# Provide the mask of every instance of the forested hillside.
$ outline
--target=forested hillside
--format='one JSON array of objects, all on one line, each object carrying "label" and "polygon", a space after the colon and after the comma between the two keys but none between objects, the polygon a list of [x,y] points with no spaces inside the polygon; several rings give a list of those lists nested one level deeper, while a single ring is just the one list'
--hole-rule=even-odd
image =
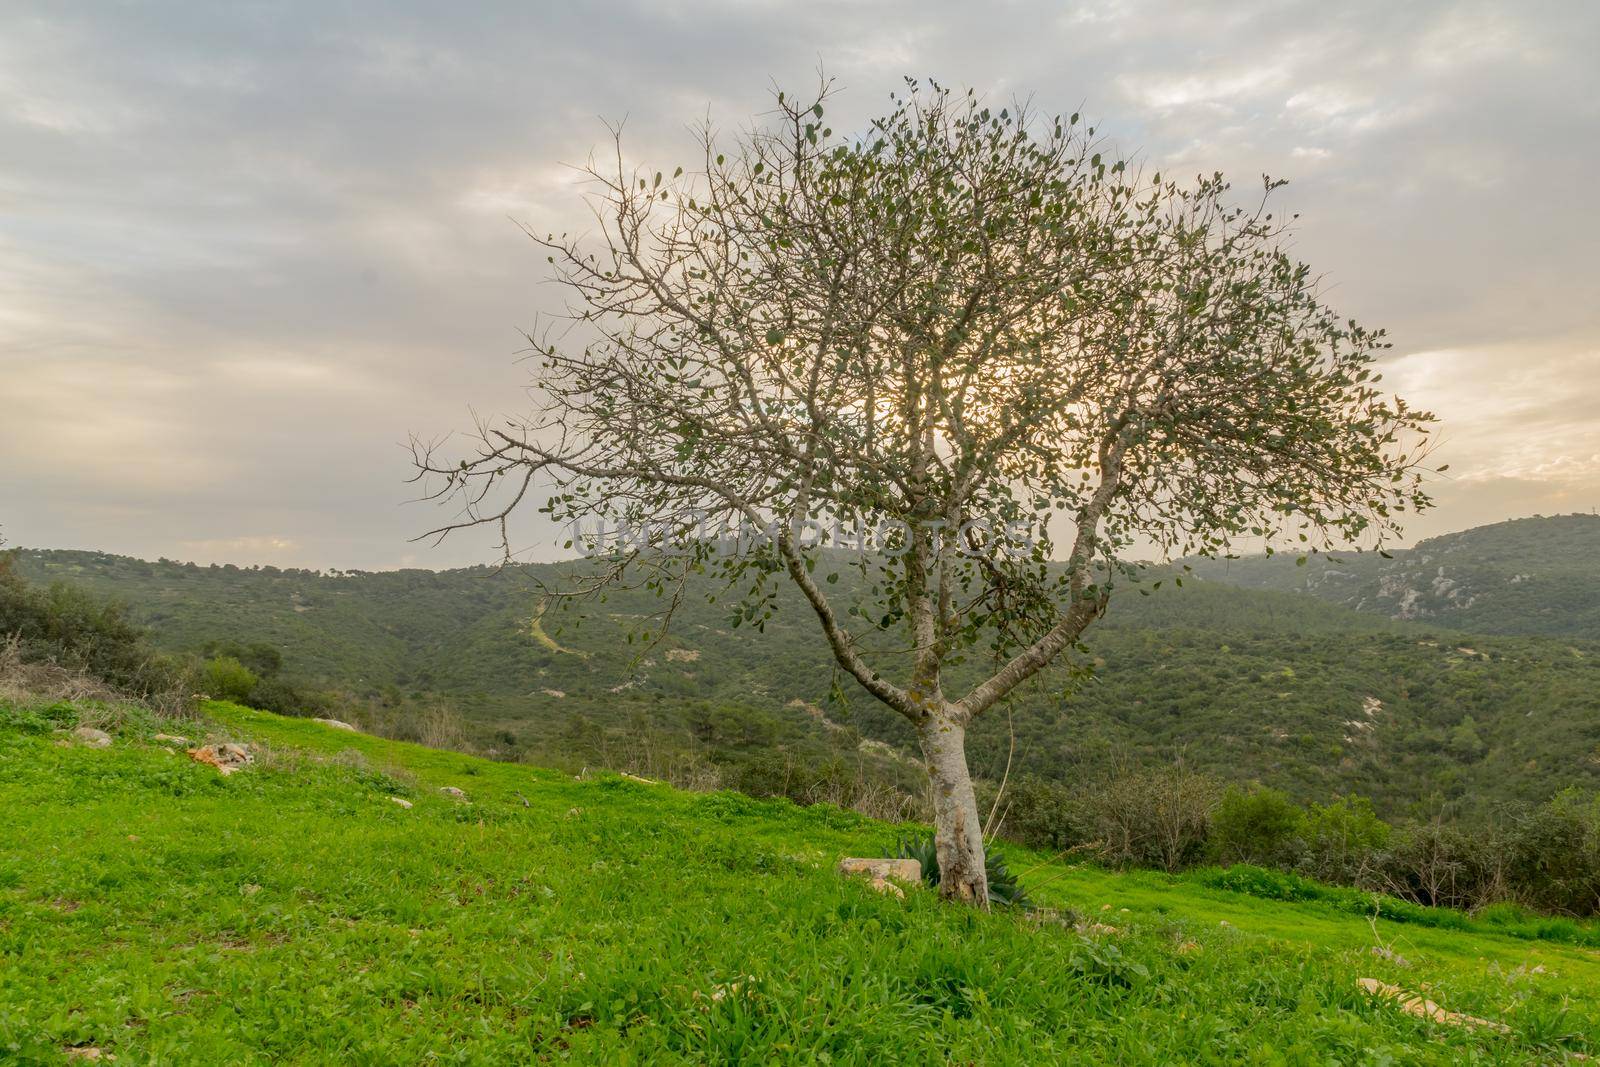
[{"label": "forested hillside", "polygon": [[[1582,618],[1596,602],[1556,598],[1548,614],[1523,597],[1523,588],[1583,589],[1600,582],[1600,567],[1583,568],[1583,545],[1600,523],[1579,516],[1505,524],[1438,539],[1390,561],[1363,557],[1368,577],[1339,579],[1325,562],[1237,561],[1202,571],[1209,579],[1121,595],[1074,663],[1088,672],[1060,671],[1015,699],[1013,707],[982,722],[972,740],[974,772],[997,779],[1016,735],[1013,771],[1070,781],[1114,763],[1182,762],[1230,779],[1259,779],[1307,800],[1360,791],[1391,813],[1446,802],[1463,811],[1508,799],[1540,800],[1567,786],[1600,784],[1600,645],[1590,640]],[[631,640],[663,603],[645,590],[619,591],[568,611],[547,610],[542,583],[558,584],[575,564],[439,572],[327,573],[141,561],[89,552],[29,551],[18,564],[34,580],[66,580],[124,600],[170,651],[197,651],[216,639],[268,643],[282,652],[287,677],[397,703],[445,700],[463,714],[476,737],[512,752],[547,756],[657,731],[674,745],[760,753],[781,737],[838,755],[866,752],[891,769],[896,762],[877,742],[913,752],[904,725],[836,675],[805,607],[786,596],[763,632],[731,626],[729,604],[686,597],[667,637],[654,644]],[[1500,630],[1572,631],[1573,637],[1469,635],[1426,620],[1392,620],[1359,595],[1349,607],[1294,593],[1226,585],[1218,577],[1274,584],[1280,570],[1305,580],[1313,593],[1333,582],[1384,582],[1384,567],[1439,568],[1439,560],[1480,598],[1445,615],[1455,625],[1476,617],[1489,574],[1533,575],[1496,589]],[[858,597],[845,570],[840,595]]]}]

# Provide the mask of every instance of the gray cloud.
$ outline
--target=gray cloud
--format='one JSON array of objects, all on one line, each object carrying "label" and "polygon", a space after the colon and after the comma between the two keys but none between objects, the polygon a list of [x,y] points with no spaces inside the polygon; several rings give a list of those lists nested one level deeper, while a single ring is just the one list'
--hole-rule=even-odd
[{"label": "gray cloud", "polygon": [[[348,566],[448,565],[484,557],[489,546],[468,538],[434,551],[405,543],[436,515],[406,501],[404,436],[463,426],[469,404],[490,415],[521,402],[518,334],[551,299],[536,257],[506,216],[558,228],[582,217],[570,170],[605,134],[599,118],[627,118],[628,144],[642,156],[672,162],[691,150],[684,126],[708,113],[728,127],[763,109],[771,84],[807,85],[820,61],[846,89],[831,117],[841,128],[877,113],[902,74],[927,75],[1094,116],[1119,145],[1168,170],[1227,170],[1247,189],[1262,171],[1292,178],[1283,205],[1303,214],[1297,250],[1329,276],[1333,296],[1347,312],[1390,329],[1397,346],[1390,380],[1448,419],[1440,456],[1455,468],[1418,535],[1532,511],[1585,510],[1600,503],[1600,421],[1589,402],[1600,388],[1600,220],[1589,188],[1600,160],[1600,12],[1586,0],[1529,4],[1395,3],[691,3],[632,4],[44,6],[0,19],[0,523],[17,543],[98,547],[135,554]],[[551,532],[529,524],[524,543],[550,555]]]}]

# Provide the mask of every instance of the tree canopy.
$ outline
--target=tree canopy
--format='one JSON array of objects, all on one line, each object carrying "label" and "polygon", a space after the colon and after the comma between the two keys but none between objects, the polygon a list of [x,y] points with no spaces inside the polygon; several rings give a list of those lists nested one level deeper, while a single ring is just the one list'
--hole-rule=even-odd
[{"label": "tree canopy", "polygon": [[[1226,554],[1237,539],[1295,532],[1313,546],[1382,540],[1427,499],[1421,480],[1429,417],[1382,390],[1372,362],[1387,342],[1326,304],[1317,276],[1283,248],[1287,222],[1270,211],[1273,179],[1242,205],[1220,173],[1183,182],[1118,160],[1081,116],[1043,117],[1024,104],[995,109],[974,93],[909,82],[888,113],[857,135],[839,136],[826,122],[829,87],[801,100],[781,93],[768,119],[728,139],[705,127],[696,166],[667,172],[630,166],[621,151],[588,167],[596,233],[532,233],[571,299],[570,321],[531,334],[539,408],[531,417],[479,428],[476,454],[452,460],[419,445],[418,464],[437,494],[465,502],[458,525],[505,522],[532,492],[558,521],[602,520],[647,532],[614,554],[615,574],[643,564],[657,583],[716,566],[737,582],[752,574],[741,616],[758,623],[772,605],[767,576],[783,572],[805,593],[840,665],[875,696],[919,725],[954,733],[1053,660],[1100,614],[1134,544],[1168,554]],[[830,600],[822,546],[860,545],[881,611],[851,617]],[[943,693],[943,668],[976,650],[994,657],[997,669],[964,693]],[[729,543],[708,533],[741,526],[773,534]]]}]

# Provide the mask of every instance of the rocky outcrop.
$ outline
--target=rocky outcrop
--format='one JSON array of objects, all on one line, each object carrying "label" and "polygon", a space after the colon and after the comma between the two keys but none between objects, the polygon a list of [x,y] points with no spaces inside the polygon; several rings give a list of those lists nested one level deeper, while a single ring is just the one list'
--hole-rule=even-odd
[{"label": "rocky outcrop", "polygon": [[880,892],[903,897],[905,892],[896,882],[914,885],[921,883],[922,871],[920,861],[913,859],[868,858],[848,857],[840,861],[838,869],[843,876],[864,875],[870,878],[872,888]]},{"label": "rocky outcrop", "polygon": [[94,748],[102,748],[109,747],[112,743],[112,739],[109,734],[101,730],[86,726],[79,726],[72,731],[72,736],[74,740],[83,745]]},{"label": "rocky outcrop", "polygon": [[253,762],[253,756],[247,745],[233,743],[220,743],[222,744],[207,745],[188,750],[188,755],[197,762],[205,763],[216,767],[219,773],[226,776],[244,768]]},{"label": "rocky outcrop", "polygon": [[352,732],[360,732],[358,728],[350,723],[335,719],[327,718],[315,718],[311,721],[336,729]]}]

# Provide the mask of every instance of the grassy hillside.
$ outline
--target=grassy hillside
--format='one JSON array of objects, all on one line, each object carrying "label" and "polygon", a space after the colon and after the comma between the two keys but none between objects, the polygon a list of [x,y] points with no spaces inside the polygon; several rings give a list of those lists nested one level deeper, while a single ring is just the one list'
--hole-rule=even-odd
[{"label": "grassy hillside", "polygon": [[1600,515],[1574,514],[1513,520],[1426,540],[1409,550],[1394,550],[1389,560],[1375,554],[1336,553],[1333,557],[1314,556],[1298,567],[1292,556],[1256,557],[1230,561],[1191,561],[1200,576],[1248,588],[1303,592],[1342,606],[1401,619],[1426,620],[1461,630],[1491,634],[1550,635],[1600,640]]},{"label": "grassy hillside", "polygon": [[[125,720],[107,749],[68,743],[72,709],[0,710],[0,1056],[47,1064],[96,1050],[125,1062],[514,1062],[538,1058],[596,1062],[1365,1062],[1378,1063],[1551,1062],[1600,1047],[1600,953],[1456,918],[1457,929],[1374,922],[1318,904],[1269,901],[1204,887],[1198,878],[1108,874],[1017,852],[1012,858],[1039,901],[1097,924],[1079,933],[1070,915],[971,912],[941,904],[923,888],[895,900],[832,872],[841,855],[876,855],[895,839],[896,828],[824,806],[804,809],[722,793],[697,796],[611,776],[590,780],[389,742],[216,703],[189,732],[252,744],[257,763],[227,779],[154,740],[154,723]],[[1445,1008],[1505,1025],[1508,1031],[1423,1021],[1357,988],[1362,977],[1422,991]]]},{"label": "grassy hillside", "polygon": [[[1387,814],[1442,800],[1460,806],[1542,799],[1567,786],[1600,785],[1600,643],[1574,638],[1463,635],[1275,590],[1247,590],[1206,580],[1121,596],[1087,642],[1092,678],[1075,685],[1060,671],[1015,697],[1010,726],[1002,713],[983,720],[970,739],[976,771],[998,779],[1016,733],[1015,771],[1072,779],[1113,759],[1150,763],[1175,760],[1234,779],[1259,779],[1315,801],[1353,790],[1372,796]],[[478,742],[553,762],[607,738],[660,729],[673,744],[722,756],[760,749],[775,737],[824,759],[853,759],[864,739],[913,750],[905,724],[847,683],[841,687],[806,607],[785,592],[779,614],[762,633],[730,626],[727,607],[690,595],[670,635],[657,646],[630,643],[629,634],[662,606],[648,592],[620,591],[569,614],[541,612],[540,582],[559,583],[571,565],[533,567],[496,574],[483,570],[336,575],[147,562],[82,552],[28,552],[19,563],[35,579],[65,579],[126,600],[168,649],[193,652],[214,638],[272,642],[296,677],[393,698],[442,696],[466,715]],[[852,596],[848,573],[837,591]]]}]

